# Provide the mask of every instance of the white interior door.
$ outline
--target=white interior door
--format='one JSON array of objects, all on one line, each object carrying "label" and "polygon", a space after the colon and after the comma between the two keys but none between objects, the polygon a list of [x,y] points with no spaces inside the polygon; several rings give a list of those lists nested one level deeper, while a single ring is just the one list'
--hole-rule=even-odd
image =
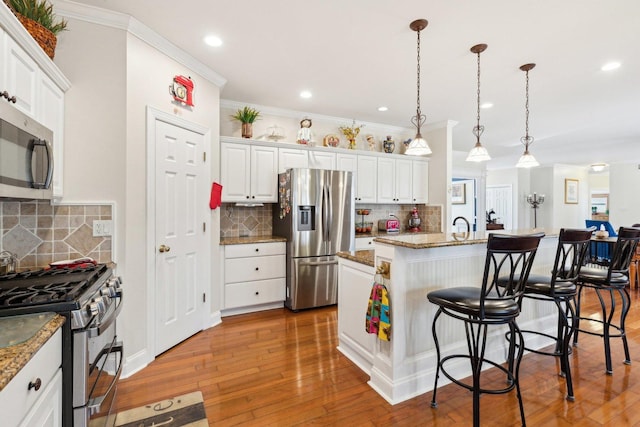
[{"label": "white interior door", "polygon": [[206,310],[204,295],[208,277],[206,216],[208,212],[209,175],[204,157],[205,148],[203,135],[184,128],[155,119],[155,167],[155,262],[156,266],[155,283],[155,355],[161,353],[203,329]]},{"label": "white interior door", "polygon": [[513,229],[512,185],[495,185],[493,186],[487,186],[486,191],[486,207],[487,211],[494,210],[496,214],[494,218],[503,223],[505,229]]}]

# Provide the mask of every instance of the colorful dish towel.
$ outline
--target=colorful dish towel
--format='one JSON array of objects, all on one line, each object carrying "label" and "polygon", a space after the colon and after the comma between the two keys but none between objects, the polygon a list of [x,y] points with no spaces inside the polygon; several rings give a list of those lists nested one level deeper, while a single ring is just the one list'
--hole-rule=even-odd
[{"label": "colorful dish towel", "polygon": [[368,334],[377,334],[379,340],[390,341],[391,337],[390,308],[389,297],[387,288],[382,284],[374,281],[371,292],[366,317],[365,329]]}]

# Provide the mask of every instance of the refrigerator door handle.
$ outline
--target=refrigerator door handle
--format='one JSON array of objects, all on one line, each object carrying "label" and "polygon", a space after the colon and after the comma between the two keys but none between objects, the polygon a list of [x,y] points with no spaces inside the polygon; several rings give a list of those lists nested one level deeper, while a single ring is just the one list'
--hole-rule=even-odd
[{"label": "refrigerator door handle", "polygon": [[330,198],[328,193],[328,189],[325,185],[322,190],[322,217],[323,235],[323,239],[326,243],[330,239],[329,224],[330,223],[329,218],[330,213],[329,210],[329,204]]},{"label": "refrigerator door handle", "polygon": [[300,261],[299,266],[318,266],[333,265],[338,264],[338,260],[334,260],[332,261],[326,261],[306,262],[301,262]]}]

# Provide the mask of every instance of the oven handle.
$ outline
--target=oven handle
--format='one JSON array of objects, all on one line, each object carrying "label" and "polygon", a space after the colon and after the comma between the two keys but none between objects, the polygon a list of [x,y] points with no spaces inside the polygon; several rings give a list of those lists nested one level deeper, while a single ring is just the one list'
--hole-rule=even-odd
[{"label": "oven handle", "polygon": [[[96,359],[96,364],[104,354],[120,353],[119,361],[119,365],[115,375],[105,394],[89,400],[87,406],[90,416],[100,411],[101,406],[104,401],[118,381],[120,377],[123,365],[123,346],[122,342],[117,342],[112,346],[106,346],[101,351],[100,355]],[[90,373],[96,367],[95,364],[90,367]]]},{"label": "oven handle", "polygon": [[115,309],[107,318],[102,320],[99,324],[93,327],[87,329],[87,333],[89,338],[97,337],[103,333],[113,323],[120,312],[122,307],[122,290],[120,290],[116,296],[117,302]]}]

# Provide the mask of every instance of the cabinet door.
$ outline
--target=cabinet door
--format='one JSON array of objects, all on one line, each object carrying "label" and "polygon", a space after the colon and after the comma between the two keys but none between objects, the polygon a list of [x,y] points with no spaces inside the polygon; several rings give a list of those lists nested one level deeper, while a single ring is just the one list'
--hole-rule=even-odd
[{"label": "cabinet door", "polygon": [[356,172],[357,170],[357,155],[351,154],[338,153],[336,156],[336,164],[337,170]]},{"label": "cabinet door", "polygon": [[279,173],[285,172],[288,168],[309,168],[309,162],[307,150],[283,148],[279,148],[278,151],[278,169]]},{"label": "cabinet door", "polygon": [[394,177],[394,190],[396,203],[411,203],[413,198],[412,195],[412,161],[408,159],[394,159],[395,166]]},{"label": "cabinet door", "polygon": [[357,158],[356,203],[376,203],[377,199],[376,197],[377,158],[373,156],[358,155]]},{"label": "cabinet door", "polygon": [[377,185],[377,199],[378,203],[397,203],[395,195],[395,160],[388,158],[378,158]]},{"label": "cabinet door", "polygon": [[414,160],[412,166],[412,182],[413,186],[412,190],[414,203],[428,203],[428,162]]},{"label": "cabinet door", "polygon": [[260,202],[277,202],[277,176],[278,154],[278,149],[273,147],[251,146],[251,201]]},{"label": "cabinet door", "polygon": [[60,427],[62,424],[62,370],[58,369],[57,373],[51,381],[42,392],[39,398],[24,418],[19,427]]},{"label": "cabinet door", "polygon": [[64,121],[64,92],[49,78],[40,72],[40,81],[39,85],[40,97],[38,117],[38,121],[53,132],[53,139],[52,143],[54,156],[53,193],[54,198],[59,199],[63,197],[63,185]]},{"label": "cabinet door", "polygon": [[336,170],[336,157],[335,153],[331,153],[314,151],[309,151],[309,167],[315,169]]},{"label": "cabinet door", "polygon": [[223,187],[222,198],[222,202],[239,202],[246,201],[250,198],[251,184],[250,178],[251,170],[250,164],[251,160],[251,147],[247,145],[223,143],[221,145],[221,183]]},{"label": "cabinet door", "polygon": [[17,101],[14,105],[19,109],[30,116],[36,118],[37,114],[36,110],[37,89],[39,69],[37,65],[22,49],[11,37],[5,37],[6,49],[4,60],[5,74],[6,81],[4,90],[8,92],[10,96],[16,96]]}]

